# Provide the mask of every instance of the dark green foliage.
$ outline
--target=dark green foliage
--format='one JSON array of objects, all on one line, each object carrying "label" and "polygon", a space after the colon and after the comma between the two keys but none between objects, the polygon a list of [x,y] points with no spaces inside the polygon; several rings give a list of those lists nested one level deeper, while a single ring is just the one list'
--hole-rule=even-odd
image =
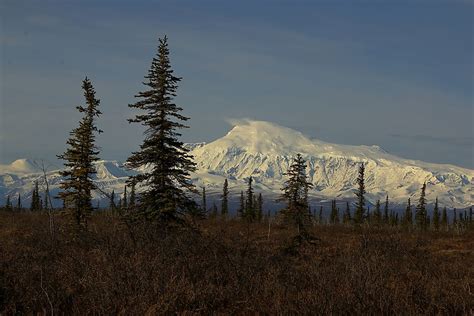
[{"label": "dark green foliage", "polygon": [[140,151],[135,152],[128,158],[127,163],[130,168],[139,168],[147,165],[152,166],[151,171],[143,173],[130,177],[129,182],[144,183],[146,189],[141,193],[139,209],[136,215],[143,219],[165,223],[180,222],[184,214],[197,208],[195,201],[189,197],[187,193],[198,194],[190,179],[190,172],[197,170],[189,151],[179,139],[181,135],[177,130],[188,128],[182,123],[190,119],[180,114],[182,108],[175,104],[173,100],[176,95],[178,84],[181,78],[174,76],[170,63],[168,43],[166,36],[159,40],[158,52],[153,60],[144,84],[148,89],[135,95],[141,100],[128,106],[143,113],[128,121],[141,124],[146,127],[144,140],[140,147]]},{"label": "dark green foliage", "polygon": [[435,204],[433,212],[433,226],[435,230],[439,230],[440,226],[440,214],[438,204],[438,198],[436,198]]},{"label": "dark green foliage", "polygon": [[415,215],[415,219],[416,227],[419,229],[425,230],[427,227],[427,220],[426,202],[425,195],[426,187],[426,183],[424,183],[421,190],[419,201],[417,205]]},{"label": "dark green foliage", "polygon": [[133,181],[130,183],[131,189],[129,202],[129,206],[132,211],[135,208],[136,204],[136,197],[135,188],[136,184],[135,181]]},{"label": "dark green foliage", "polygon": [[473,212],[472,207],[470,207],[469,212],[469,222],[472,223],[473,221]]},{"label": "dark green foliage", "polygon": [[330,219],[331,223],[334,224],[338,224],[339,222],[339,210],[336,205],[336,200],[332,200],[331,208]]},{"label": "dark green foliage", "polygon": [[109,200],[109,208],[113,210],[116,209],[115,196],[115,194],[114,189],[110,195]]},{"label": "dark green foliage", "polygon": [[365,192],[366,194],[364,179],[365,167],[364,163],[361,163],[359,169],[359,174],[357,179],[358,189],[356,193],[355,193],[357,198],[356,207],[354,217],[354,223],[359,224],[363,223],[365,212]]},{"label": "dark green foliage", "polygon": [[387,194],[386,198],[384,208],[383,223],[385,224],[389,224],[389,199]]},{"label": "dark green foliage", "polygon": [[248,184],[246,192],[246,195],[244,216],[247,220],[252,221],[256,218],[254,198],[254,194],[252,185],[253,179],[251,175],[248,180]]},{"label": "dark green foliage", "polygon": [[373,218],[372,218],[374,223],[377,224],[381,224],[382,220],[381,210],[380,201],[380,200],[377,200],[376,202],[375,211],[373,213]]},{"label": "dark green foliage", "polygon": [[10,195],[7,195],[6,203],[5,205],[5,209],[8,211],[12,211],[12,204],[10,199]]},{"label": "dark green foliage", "polygon": [[282,210],[286,223],[294,225],[298,227],[298,229],[304,229],[309,224],[311,219],[308,213],[308,197],[307,192],[313,185],[307,180],[306,169],[306,163],[300,154],[297,154],[287,172],[288,180],[286,180],[283,188],[282,189],[283,192],[280,198],[281,201],[286,201],[287,205],[285,209]]},{"label": "dark green foliage", "polygon": [[124,187],[124,190],[122,202],[122,208],[127,209],[128,207],[127,189],[127,188],[126,184]]},{"label": "dark green foliage", "polygon": [[237,212],[239,216],[243,218],[245,215],[245,202],[244,193],[245,192],[241,191],[240,198],[239,208],[238,208]]},{"label": "dark green foliage", "polygon": [[19,192],[17,201],[17,205],[16,207],[19,212],[22,208],[21,195]]},{"label": "dark green foliage", "polygon": [[226,178],[223,185],[222,199],[221,204],[221,215],[226,217],[229,211],[228,204],[228,196],[229,192],[228,185],[228,181]]},{"label": "dark green foliage", "polygon": [[263,217],[263,198],[261,193],[259,193],[256,203],[256,219],[259,221],[261,221]]},{"label": "dark green foliage", "polygon": [[204,214],[207,213],[207,203],[206,190],[204,185],[202,188],[202,198],[201,207],[202,211]]},{"label": "dark green foliage", "polygon": [[352,221],[351,216],[349,202],[346,202],[346,209],[343,216],[343,222],[344,224],[348,224]]},{"label": "dark green foliage", "polygon": [[39,182],[35,181],[35,185],[32,194],[32,196],[30,210],[33,211],[37,211],[41,210],[42,206],[40,200],[38,183]]},{"label": "dark green foliage", "polygon": [[96,188],[92,180],[91,176],[97,172],[93,163],[98,160],[98,149],[95,145],[95,134],[101,132],[97,127],[95,123],[95,118],[101,114],[98,108],[100,101],[95,98],[95,91],[90,80],[86,77],[82,85],[86,102],[86,106],[77,106],[78,111],[84,115],[78,126],[70,133],[70,137],[67,142],[68,148],[62,155],[58,155],[58,158],[64,160],[64,165],[67,169],[59,173],[66,179],[61,184],[62,192],[59,193],[59,198],[63,199],[67,208],[72,210],[72,214],[75,222],[78,226],[83,227],[87,226],[87,219],[92,210],[91,197],[91,191]]},{"label": "dark green foliage", "polygon": [[403,220],[405,228],[406,227],[412,227],[413,223],[413,216],[411,206],[411,200],[409,197],[408,201],[404,216]]}]

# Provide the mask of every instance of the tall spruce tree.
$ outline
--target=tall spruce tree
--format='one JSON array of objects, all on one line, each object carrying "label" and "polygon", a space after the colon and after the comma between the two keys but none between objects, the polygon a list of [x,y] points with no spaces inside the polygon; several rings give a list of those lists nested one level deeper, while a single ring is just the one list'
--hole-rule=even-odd
[{"label": "tall spruce tree", "polygon": [[289,168],[286,174],[289,178],[285,181],[283,189],[281,189],[283,192],[279,200],[287,202],[287,206],[282,212],[286,222],[297,226],[298,230],[305,229],[307,225],[311,222],[310,214],[308,214],[308,204],[307,193],[313,185],[308,181],[306,171],[306,163],[300,154],[297,154]]},{"label": "tall spruce tree", "polygon": [[440,224],[440,214],[438,204],[438,198],[436,197],[433,213],[433,226],[435,230],[439,230]]},{"label": "tall spruce tree", "polygon": [[99,160],[98,156],[99,152],[95,142],[96,133],[102,132],[97,127],[95,123],[95,118],[101,114],[99,107],[100,101],[95,98],[95,91],[90,80],[86,77],[82,84],[86,105],[77,107],[78,111],[84,115],[77,128],[73,129],[67,142],[69,146],[63,154],[58,156],[58,158],[64,160],[65,170],[59,173],[66,179],[60,185],[63,191],[59,193],[58,197],[64,200],[67,207],[71,209],[74,220],[79,226],[83,227],[87,226],[87,219],[93,208],[91,203],[92,197],[90,192],[96,188],[91,176],[96,173],[94,162]]},{"label": "tall spruce tree", "polygon": [[258,221],[261,221],[263,217],[263,198],[262,193],[259,193],[256,204],[256,208],[257,212],[256,216]]},{"label": "tall spruce tree", "polygon": [[5,210],[8,211],[12,211],[12,204],[10,199],[10,195],[7,195],[6,203],[5,206]]},{"label": "tall spruce tree", "polygon": [[21,211],[22,208],[21,195],[19,192],[17,201],[17,205],[16,207],[18,211]]},{"label": "tall spruce tree", "polygon": [[355,193],[357,198],[356,207],[354,217],[354,221],[356,224],[360,224],[363,222],[365,213],[365,192],[366,194],[364,181],[365,166],[363,162],[362,162],[359,167],[359,171],[357,181],[358,189],[356,193]]},{"label": "tall spruce tree", "polygon": [[145,91],[140,92],[135,96],[141,100],[128,107],[144,112],[138,115],[128,121],[132,123],[139,123],[146,127],[144,140],[140,147],[140,151],[135,152],[128,158],[127,163],[130,168],[142,167],[148,165],[152,167],[150,171],[130,177],[128,182],[145,183],[147,188],[141,193],[138,215],[147,220],[165,223],[180,222],[186,212],[193,212],[198,208],[196,202],[188,196],[188,193],[198,194],[190,179],[190,173],[196,170],[196,166],[189,151],[179,139],[181,135],[178,131],[189,127],[184,124],[189,118],[181,114],[182,108],[174,103],[174,98],[181,78],[174,76],[170,61],[167,36],[159,39],[158,51],[146,76],[143,84],[147,87]]},{"label": "tall spruce tree", "polygon": [[221,215],[223,216],[227,216],[229,210],[228,205],[228,196],[229,192],[228,185],[228,181],[226,178],[223,185],[222,199],[221,202]]},{"label": "tall spruce tree", "polygon": [[254,197],[254,193],[252,185],[253,179],[251,175],[248,179],[248,183],[246,192],[245,209],[245,218],[251,221],[255,219],[255,208]]},{"label": "tall spruce tree", "polygon": [[383,223],[387,225],[388,223],[389,225],[389,199],[387,194],[384,206],[384,212],[383,219]]},{"label": "tall spruce tree", "polygon": [[411,227],[413,224],[413,216],[411,206],[411,200],[409,197],[407,205],[403,219],[404,225],[407,227]]},{"label": "tall spruce tree", "polygon": [[336,205],[336,200],[332,200],[331,207],[330,220],[332,224],[338,224],[339,222],[339,210]]},{"label": "tall spruce tree", "polygon": [[131,189],[129,201],[129,206],[131,210],[135,210],[134,209],[136,205],[136,200],[135,185],[136,187],[135,181],[131,181],[130,185],[131,187]]},{"label": "tall spruce tree", "polygon": [[346,207],[343,217],[343,223],[345,224],[349,224],[351,221],[351,216],[349,202],[346,202]]},{"label": "tall spruce tree", "polygon": [[128,207],[127,189],[127,185],[125,185],[124,188],[124,190],[122,202],[122,207],[125,209],[129,208]]},{"label": "tall spruce tree", "polygon": [[111,210],[115,210],[116,209],[115,194],[114,190],[113,189],[109,199],[109,207]]},{"label": "tall spruce tree", "polygon": [[416,225],[418,229],[426,229],[427,219],[426,202],[425,195],[426,187],[426,183],[424,183],[421,189],[421,191],[419,201],[416,208],[415,219]]},{"label": "tall spruce tree", "polygon": [[447,211],[446,207],[443,207],[441,218],[441,227],[445,228],[443,229],[448,229],[448,222]]},{"label": "tall spruce tree", "polygon": [[245,202],[244,193],[245,192],[241,191],[239,203],[239,207],[237,212],[240,217],[245,217]]},{"label": "tall spruce tree", "polygon": [[201,208],[203,213],[206,213],[208,209],[207,208],[207,203],[206,190],[204,185],[202,188],[202,199]]},{"label": "tall spruce tree", "polygon": [[32,196],[30,210],[33,211],[38,211],[41,209],[39,192],[38,181],[35,181],[35,185],[32,194]]},{"label": "tall spruce tree", "polygon": [[377,225],[381,224],[382,220],[381,208],[380,201],[381,200],[377,200],[376,202],[375,209],[373,213],[373,222]]}]

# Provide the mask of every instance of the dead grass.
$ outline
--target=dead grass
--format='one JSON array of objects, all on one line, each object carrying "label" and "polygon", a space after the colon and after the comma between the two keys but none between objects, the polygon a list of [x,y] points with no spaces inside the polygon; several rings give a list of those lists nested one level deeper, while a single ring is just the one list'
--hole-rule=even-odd
[{"label": "dead grass", "polygon": [[115,217],[108,215],[93,215],[88,233],[72,234],[67,222],[59,216],[55,217],[55,232],[50,234],[47,214],[13,214],[2,212],[0,216],[0,314],[50,314],[52,309],[59,314],[121,314],[125,315],[178,313],[287,314],[429,314],[469,315],[474,311],[474,234],[472,230],[461,235],[450,232],[405,232],[394,228],[362,229],[340,226],[315,226],[310,233],[320,239],[309,243],[304,241],[297,247],[294,243],[295,231],[284,228],[273,228],[268,239],[268,223],[249,224],[236,220],[207,220],[199,223],[199,230],[174,228],[167,229],[138,225],[129,230]]}]

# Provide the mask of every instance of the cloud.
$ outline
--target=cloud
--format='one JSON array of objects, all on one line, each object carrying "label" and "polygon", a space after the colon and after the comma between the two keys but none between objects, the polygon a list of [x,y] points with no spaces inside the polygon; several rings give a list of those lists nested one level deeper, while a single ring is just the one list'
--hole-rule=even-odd
[{"label": "cloud", "polygon": [[422,135],[411,135],[393,134],[388,135],[395,138],[403,139],[411,141],[420,142],[426,142],[446,144],[457,146],[468,146],[470,147],[474,145],[474,137],[454,137],[444,136]]}]

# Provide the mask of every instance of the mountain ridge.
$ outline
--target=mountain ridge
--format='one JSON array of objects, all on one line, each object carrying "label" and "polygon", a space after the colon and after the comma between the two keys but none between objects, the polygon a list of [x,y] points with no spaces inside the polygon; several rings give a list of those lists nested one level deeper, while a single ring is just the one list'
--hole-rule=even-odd
[{"label": "mountain ridge", "polygon": [[[473,203],[473,194],[474,170],[447,164],[437,164],[397,157],[387,152],[378,146],[360,146],[333,144],[307,137],[301,132],[266,121],[242,120],[225,135],[209,143],[196,143],[186,144],[198,167],[191,180],[198,186],[205,186],[211,194],[219,192],[225,178],[228,178],[231,190],[236,193],[245,188],[245,179],[252,175],[257,190],[270,195],[278,194],[285,178],[284,174],[296,153],[301,153],[306,160],[308,176],[315,187],[309,195],[315,199],[354,199],[358,166],[363,162],[366,166],[366,176],[367,198],[372,203],[389,195],[391,202],[402,204],[410,197],[415,199],[423,182],[427,182],[427,198],[433,200],[438,197],[441,204],[450,207],[470,207]],[[147,167],[136,170],[127,170],[121,162],[103,160],[96,163],[97,172],[93,179],[102,190],[121,193],[128,175],[147,170]],[[0,195],[4,198],[6,194],[15,194],[19,192],[27,198],[34,181],[36,173],[20,172],[4,172],[8,168],[0,167]],[[57,191],[61,180],[57,170],[48,172],[48,178],[53,191]],[[99,200],[104,198],[99,194],[94,197]],[[36,175],[41,181],[41,175]]]}]

